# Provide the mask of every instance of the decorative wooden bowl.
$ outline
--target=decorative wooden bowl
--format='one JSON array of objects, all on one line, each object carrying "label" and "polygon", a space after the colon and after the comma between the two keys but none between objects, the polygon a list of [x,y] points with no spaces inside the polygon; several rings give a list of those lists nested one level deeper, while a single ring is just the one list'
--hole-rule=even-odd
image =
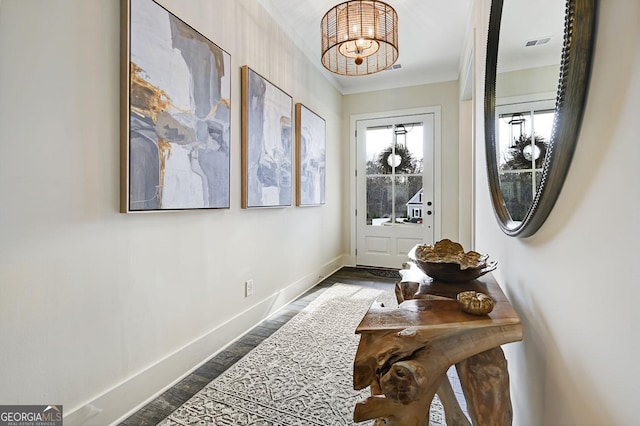
[{"label": "decorative wooden bowl", "polygon": [[497,261],[488,261],[489,256],[478,253],[473,251],[465,252],[461,245],[448,239],[445,239],[438,242],[433,246],[429,245],[417,245],[408,255],[420,269],[427,275],[431,277],[435,280],[447,282],[463,282],[473,280],[497,268]]}]

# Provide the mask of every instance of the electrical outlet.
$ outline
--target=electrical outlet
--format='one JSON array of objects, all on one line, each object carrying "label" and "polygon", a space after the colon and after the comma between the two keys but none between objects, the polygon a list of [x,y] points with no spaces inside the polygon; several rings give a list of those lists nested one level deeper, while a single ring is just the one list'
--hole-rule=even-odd
[{"label": "electrical outlet", "polygon": [[245,297],[248,297],[253,295],[253,285],[254,283],[252,279],[245,281]]}]

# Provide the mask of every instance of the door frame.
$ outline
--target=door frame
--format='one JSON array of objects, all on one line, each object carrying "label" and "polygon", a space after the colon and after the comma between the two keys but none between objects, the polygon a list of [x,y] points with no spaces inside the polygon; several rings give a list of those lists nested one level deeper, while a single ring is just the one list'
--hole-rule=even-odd
[{"label": "door frame", "polygon": [[356,178],[357,156],[357,141],[356,137],[357,121],[397,117],[408,115],[425,114],[434,114],[434,156],[433,160],[434,170],[434,179],[433,183],[434,187],[434,241],[440,241],[442,229],[441,186],[441,106],[434,106],[359,114],[350,115],[349,141],[349,202],[350,236],[349,265],[356,265],[356,249],[357,245],[356,234],[357,227],[356,220],[356,212],[357,204],[356,195],[357,185]]}]

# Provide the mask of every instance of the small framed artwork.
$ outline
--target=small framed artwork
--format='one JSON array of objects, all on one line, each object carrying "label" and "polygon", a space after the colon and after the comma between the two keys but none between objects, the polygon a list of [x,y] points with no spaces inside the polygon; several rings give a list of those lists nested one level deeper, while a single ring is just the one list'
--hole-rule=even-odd
[{"label": "small framed artwork", "polygon": [[292,122],[293,106],[292,97],[245,65],[241,70],[242,98],[242,185],[241,208],[292,206]]},{"label": "small framed artwork", "polygon": [[153,0],[122,0],[122,61],[121,80],[122,84],[121,143],[121,209],[123,213],[192,209],[207,209],[230,208],[230,116],[231,100],[230,55],[186,23]]},{"label": "small framed artwork", "polygon": [[326,154],[326,125],[325,120],[302,104],[296,103],[296,114],[296,206],[315,206],[325,204]]}]

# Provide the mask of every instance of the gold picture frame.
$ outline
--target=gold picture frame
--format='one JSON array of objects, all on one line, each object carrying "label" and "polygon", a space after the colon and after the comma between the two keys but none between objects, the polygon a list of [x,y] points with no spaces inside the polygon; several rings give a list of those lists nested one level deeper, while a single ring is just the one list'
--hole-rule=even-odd
[{"label": "gold picture frame", "polygon": [[225,209],[230,207],[230,141],[231,107],[230,54],[153,0],[121,0],[122,33],[121,47],[121,213],[198,209]]},{"label": "gold picture frame", "polygon": [[241,111],[242,127],[242,172],[241,208],[292,206],[292,126],[293,104],[292,97],[246,65],[241,67],[242,103]]},{"label": "gold picture frame", "polygon": [[296,113],[296,206],[317,206],[325,204],[326,200],[326,123],[324,119],[301,103],[296,103]]}]

